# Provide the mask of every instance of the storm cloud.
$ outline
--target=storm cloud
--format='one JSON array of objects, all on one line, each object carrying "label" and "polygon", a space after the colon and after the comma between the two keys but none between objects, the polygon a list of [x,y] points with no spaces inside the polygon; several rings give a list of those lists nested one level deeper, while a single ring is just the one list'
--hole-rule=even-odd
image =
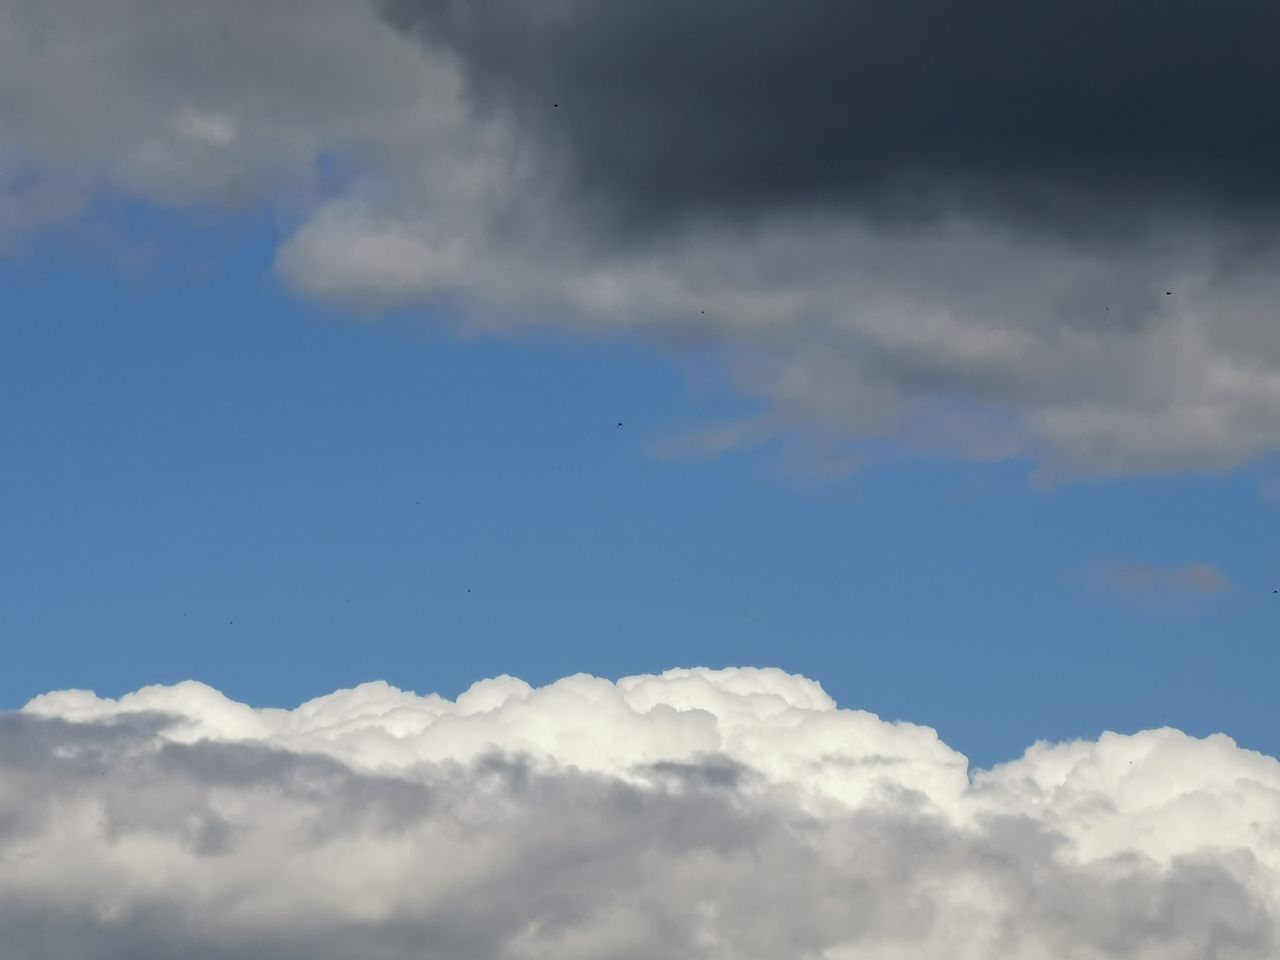
[{"label": "storm cloud", "polygon": [[1022,458],[1048,480],[1091,474],[1228,469],[1280,449],[1280,212],[1278,123],[1266,100],[1280,78],[1274,51],[1280,16],[1267,2],[943,3],[726,2],[619,3],[414,0],[151,4],[140,0],[4,0],[0,15],[0,250],[96,222],[121,195],[172,210],[269,210],[281,227],[275,269],[298,292],[368,314],[412,304],[493,334],[530,325],[643,338],[720,365],[759,409],[740,423],[695,425],[687,437],[655,441],[657,450],[725,454],[740,446],[775,444],[824,473],[886,457]]},{"label": "storm cloud", "polygon": [[446,0],[388,0],[391,21],[457,54],[469,97],[479,110],[508,116],[564,163],[574,192],[611,203],[633,228],[706,215],[746,222],[779,210],[848,206],[892,221],[959,212],[996,215],[1037,231],[1067,226],[1102,235],[1131,215],[1200,207],[1248,217],[1273,214],[1280,195],[1280,122],[1269,108],[1269,94],[1280,82],[1275,47],[1280,38],[1280,11],[1258,0],[1025,3],[1014,0],[873,2],[740,0],[601,4],[589,0],[460,2]]},{"label": "storm cloud", "polygon": [[1276,955],[1280,852],[1280,764],[1217,736],[1199,740],[1168,729],[1029,749],[1022,759],[976,772],[929,729],[837,707],[814,682],[772,670],[687,670],[609,681],[578,675],[536,690],[510,677],[480,682],[455,701],[370,683],[286,710],[248,708],[196,683],[148,688],[114,702],[75,690],[45,695],[0,720],[0,908],[7,955],[16,960],[161,956],[318,958],[448,956],[458,958],[938,958],[1264,958]]}]

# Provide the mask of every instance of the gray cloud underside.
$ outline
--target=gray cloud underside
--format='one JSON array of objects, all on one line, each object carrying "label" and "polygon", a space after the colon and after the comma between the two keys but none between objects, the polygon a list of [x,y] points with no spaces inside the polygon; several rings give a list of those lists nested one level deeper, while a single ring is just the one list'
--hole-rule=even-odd
[{"label": "gray cloud underside", "polygon": [[1199,742],[1170,730],[1034,749],[1019,761],[968,778],[947,773],[957,758],[928,731],[834,708],[813,683],[771,671],[678,671],[616,684],[577,676],[536,691],[508,678],[480,684],[455,704],[371,684],[286,711],[251,711],[195,684],[149,689],[120,702],[54,694],[0,719],[0,924],[11,958],[371,958],[772,958],[977,960],[1270,958],[1280,949],[1280,765],[1218,737]]},{"label": "gray cloud underside", "polygon": [[632,228],[707,212],[747,221],[774,208],[849,203],[888,219],[925,217],[953,204],[1013,218],[1038,231],[1072,224],[1088,232],[1106,232],[1125,208],[1156,210],[1181,204],[1219,206],[1232,213],[1271,213],[1280,197],[1280,122],[1268,107],[1266,92],[1280,84],[1275,45],[1280,36],[1280,14],[1272,3],[1241,0],[1209,5],[1199,0],[1095,0],[1030,5],[1013,0],[985,0],[960,6],[941,0],[908,0],[892,4],[830,0],[714,0],[603,4],[580,0],[462,3],[445,0],[388,0],[390,20],[458,54],[470,98],[483,110],[507,115],[565,158],[575,189],[614,204]]},{"label": "gray cloud underside", "polygon": [[[1278,123],[1265,98],[1278,83],[1273,3],[1011,3],[779,3],[391,2],[171,3],[158,8],[141,0],[7,0],[0,20],[0,245],[87,215],[96,198],[124,194],[175,207],[268,206],[286,229],[276,266],[298,291],[370,311],[404,303],[445,304],[482,329],[549,323],[587,332],[634,331],[669,345],[726,355],[736,384],[764,402],[774,437],[817,437],[866,457],[923,453],[975,458],[1029,457],[1048,475],[1227,468],[1280,447],[1280,246],[1277,242]],[[722,450],[734,434],[760,443],[759,429],[711,428]]]}]

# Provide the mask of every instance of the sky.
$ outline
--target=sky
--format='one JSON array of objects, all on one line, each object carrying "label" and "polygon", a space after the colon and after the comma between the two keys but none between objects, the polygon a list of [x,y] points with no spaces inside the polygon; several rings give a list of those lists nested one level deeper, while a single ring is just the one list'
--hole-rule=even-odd
[{"label": "sky", "polygon": [[[150,4],[139,0],[0,0],[0,865],[0,926],[18,930],[17,957],[409,956],[423,941],[452,957],[1012,957],[1269,957],[1280,947],[1280,749],[1274,706],[1280,585],[1280,123],[1268,108],[1280,14],[1265,2],[865,3],[332,0]],[[765,879],[734,880],[751,854]],[[512,907],[535,877],[547,895]]]}]

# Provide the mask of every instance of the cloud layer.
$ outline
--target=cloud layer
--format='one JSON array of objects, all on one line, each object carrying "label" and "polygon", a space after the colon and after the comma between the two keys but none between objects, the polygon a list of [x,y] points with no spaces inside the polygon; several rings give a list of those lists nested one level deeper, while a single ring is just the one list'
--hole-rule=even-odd
[{"label": "cloud layer", "polygon": [[540,4],[509,0],[480,4],[427,0],[388,0],[391,20],[458,54],[470,99],[485,111],[507,115],[565,159],[574,188],[612,206],[626,229],[713,213],[749,221],[772,210],[846,203],[889,219],[920,218],[954,206],[1019,221],[1038,231],[1107,227],[1147,206],[1200,205],[1258,212],[1279,202],[1280,127],[1265,111],[1259,92],[1280,82],[1273,46],[1280,18],[1266,3],[1238,0],[1211,7],[1195,0],[1115,3],[1091,0],[1030,6],[1011,0],[983,0],[960,7],[942,0],[909,0],[891,5],[814,0],[785,5],[768,0],[671,0],[603,6],[584,0]]},{"label": "cloud layer", "polygon": [[1220,736],[1199,740],[1168,729],[1059,745],[1037,744],[1016,761],[976,774],[929,729],[837,707],[815,682],[773,670],[677,670],[611,682],[579,674],[537,690],[509,676],[480,682],[454,701],[370,683],[286,710],[249,708],[197,683],[147,688],[113,702],[79,690],[47,694],[0,718],[0,922],[13,958],[192,957],[563,958],[977,958],[1265,958],[1280,950],[1280,764]]},{"label": "cloud layer", "polygon": [[737,384],[763,401],[780,436],[815,435],[872,456],[924,453],[966,457],[1030,457],[1049,475],[1225,468],[1280,448],[1279,130],[1263,94],[1280,82],[1273,50],[1280,12],[1258,0],[1017,3],[989,0],[961,7],[933,0],[892,4],[702,0],[697,3],[449,3],[437,0],[146,3],[142,0],[6,0],[0,13],[0,246],[88,214],[96,200],[124,195],[174,207],[265,206],[281,217],[280,275],[301,292],[371,311],[402,304],[446,304],[476,326],[555,324],[588,331],[626,330],[727,355]]}]

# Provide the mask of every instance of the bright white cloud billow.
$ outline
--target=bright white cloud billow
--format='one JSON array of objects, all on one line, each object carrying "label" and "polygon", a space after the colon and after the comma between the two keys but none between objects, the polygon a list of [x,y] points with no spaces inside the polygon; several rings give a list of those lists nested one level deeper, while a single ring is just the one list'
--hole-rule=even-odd
[{"label": "bright white cloud billow", "polygon": [[965,760],[928,729],[838,708],[816,683],[777,670],[684,670],[611,682],[579,674],[537,690],[512,677],[481,681],[454,702],[373,683],[313,700],[294,710],[252,709],[197,683],[148,688],[114,701],[75,691],[46,694],[0,720],[0,918],[7,956],[15,960],[150,956],[334,958],[822,958],[826,960],[990,960],[1270,958],[1280,949],[1280,764],[1220,736],[1199,740],[1169,729],[1060,745],[1038,744],[1016,761],[970,776]]},{"label": "bright white cloud billow", "polygon": [[[962,165],[930,180],[941,199],[924,215],[891,189],[864,209],[835,196],[790,204],[767,181],[778,161],[768,127],[814,106],[803,88],[790,108],[757,101],[723,111],[714,83],[667,89],[660,75],[598,44],[653,41],[655,56],[671,49],[661,25],[615,26],[595,8],[577,36],[567,7],[514,5],[448,25],[465,3],[313,0],[148,3],[144,0],[0,0],[0,250],[84,215],[96,199],[123,195],[178,209],[204,205],[258,205],[277,212],[283,231],[277,270],[297,291],[368,312],[399,305],[446,302],[476,326],[555,324],[586,331],[621,330],[723,348],[743,389],[767,402],[767,417],[786,433],[817,434],[876,456],[918,452],[980,458],[1023,456],[1038,462],[1049,479],[1086,473],[1225,468],[1280,448],[1280,259],[1262,158],[1259,207],[1203,204],[1177,187],[1183,159],[1194,182],[1202,147],[1173,155],[1167,197],[1158,177],[1140,212],[1118,211],[1109,194],[1052,196],[1041,217],[1035,202],[1001,194],[1002,174],[958,197],[994,195],[990,203],[951,203],[951,179],[974,173]],[[741,196],[742,216],[702,209],[698,193],[681,194],[675,172],[746,137],[732,169],[710,171],[707,187],[761,181],[759,195]],[[712,54],[736,61],[714,19],[736,17],[732,5],[704,0],[707,22],[689,23]],[[695,152],[683,123],[729,115],[739,118]],[[799,127],[822,140],[856,118],[818,113]],[[1224,164],[1205,168],[1211,187],[1243,183]],[[545,33],[511,35],[503,17],[518,13]],[[791,15],[751,35],[761,42],[788,35]],[[784,155],[837,181],[812,150]],[[1097,156],[1123,160],[1124,149],[1106,141]],[[830,53],[819,32],[807,41],[818,57]],[[1082,140],[1084,177],[1098,167]],[[992,162],[1022,162],[1004,154],[992,139]],[[893,65],[911,79],[922,60]],[[633,19],[650,6],[617,6]],[[1107,61],[1097,69],[1143,74]],[[779,16],[757,3],[750,16]],[[669,3],[652,16],[678,15]]]}]

